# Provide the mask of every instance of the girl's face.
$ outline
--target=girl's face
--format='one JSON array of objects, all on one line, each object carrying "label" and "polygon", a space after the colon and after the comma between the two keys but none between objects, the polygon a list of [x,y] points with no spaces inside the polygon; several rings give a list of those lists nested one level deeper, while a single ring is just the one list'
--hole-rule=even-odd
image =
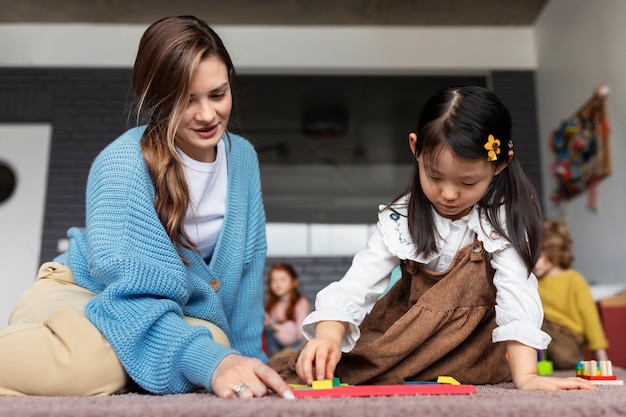
[{"label": "girl's face", "polygon": [[270,276],[270,290],[278,297],[283,297],[289,294],[292,289],[297,282],[297,281],[290,276],[285,270],[277,269],[273,270]]},{"label": "girl's face", "polygon": [[186,107],[182,114],[181,121],[176,133],[176,144],[187,156],[202,162],[214,162],[216,157],[216,147],[227,127],[232,106],[232,99],[227,68],[223,62],[216,56],[210,56],[201,61],[192,77],[190,89],[190,96]]},{"label": "girl's face", "polygon": [[[422,190],[435,209],[441,216],[453,220],[458,219],[468,214],[472,208],[485,194],[493,177],[503,169],[505,165],[497,170],[493,163],[487,161],[487,154],[485,150],[485,158],[477,160],[465,159],[456,156],[450,148],[446,147],[442,149],[435,159],[431,161],[427,158],[419,157],[419,173]],[[416,134],[410,133],[409,138],[411,148],[415,154]]]}]

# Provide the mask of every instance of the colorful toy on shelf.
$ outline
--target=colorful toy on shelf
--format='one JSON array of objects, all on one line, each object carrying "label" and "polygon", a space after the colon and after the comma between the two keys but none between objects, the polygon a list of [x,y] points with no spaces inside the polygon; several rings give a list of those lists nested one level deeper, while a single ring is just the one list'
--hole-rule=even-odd
[{"label": "colorful toy on shelf", "polygon": [[336,397],[357,397],[380,396],[427,395],[447,395],[476,394],[476,387],[472,385],[463,385],[450,376],[438,377],[438,382],[409,381],[403,384],[389,385],[350,385],[340,382],[338,378],[313,381],[312,386],[295,384],[290,384],[296,398]]},{"label": "colorful toy on shelf", "polygon": [[624,385],[624,380],[617,380],[617,377],[613,375],[612,366],[611,361],[600,361],[590,360],[588,361],[581,361],[576,364],[576,376],[582,378],[589,380],[592,383],[596,385]]},{"label": "colorful toy on shelf", "polygon": [[554,370],[553,366],[553,362],[547,359],[546,350],[537,350],[538,357],[537,358],[537,371],[538,375],[547,375],[552,374]]}]

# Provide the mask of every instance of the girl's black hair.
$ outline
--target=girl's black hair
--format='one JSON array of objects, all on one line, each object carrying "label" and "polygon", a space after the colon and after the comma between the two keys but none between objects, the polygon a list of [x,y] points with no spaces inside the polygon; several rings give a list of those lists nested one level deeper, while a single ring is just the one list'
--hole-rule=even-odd
[{"label": "girl's black hair", "polygon": [[[501,151],[493,162],[497,167],[507,163],[512,124],[510,113],[495,94],[486,88],[475,86],[452,87],[441,90],[428,100],[421,111],[417,129],[416,155],[413,174],[407,189],[402,195],[409,194],[408,211],[408,225],[417,253],[429,254],[437,251],[436,242],[436,231],[431,204],[424,193],[420,184],[418,158],[435,158],[444,147],[451,149],[458,157],[474,160],[487,157],[485,146],[490,134],[501,141]],[[485,213],[487,218],[499,234],[509,240],[526,264],[527,270],[531,272],[539,256],[542,240],[542,215],[536,190],[517,158],[513,157],[508,164],[499,174],[495,175],[484,196],[478,203],[480,214]],[[502,226],[500,215],[501,206],[505,207],[506,227]]]}]

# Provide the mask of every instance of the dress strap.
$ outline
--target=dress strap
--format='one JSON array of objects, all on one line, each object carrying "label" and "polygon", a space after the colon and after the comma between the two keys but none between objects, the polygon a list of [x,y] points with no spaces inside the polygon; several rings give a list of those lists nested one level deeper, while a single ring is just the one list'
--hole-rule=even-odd
[{"label": "dress strap", "polygon": [[474,240],[471,247],[471,251],[470,260],[473,262],[479,262],[483,260],[484,258],[484,254],[485,252],[482,244],[478,239],[477,234],[474,235]]}]

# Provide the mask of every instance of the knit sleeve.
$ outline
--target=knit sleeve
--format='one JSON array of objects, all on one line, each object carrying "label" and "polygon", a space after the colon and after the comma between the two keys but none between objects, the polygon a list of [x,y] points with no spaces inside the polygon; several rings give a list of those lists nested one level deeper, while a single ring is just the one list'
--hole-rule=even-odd
[{"label": "knit sleeve", "polygon": [[[154,207],[154,190],[138,144],[138,140],[117,140],[98,156],[91,167],[87,187],[86,224],[86,263],[90,274],[102,284],[103,290],[88,303],[85,310],[88,317],[105,336],[115,351],[131,378],[144,388],[155,393],[172,393],[187,392],[201,385],[210,389],[210,378],[215,368],[226,355],[236,351],[216,344],[207,328],[187,326],[182,318],[182,308],[190,297],[191,289],[187,268],[181,260],[159,220]],[[193,368],[183,359],[190,356],[190,351],[199,359]],[[81,268],[75,264],[72,268]]]}]

